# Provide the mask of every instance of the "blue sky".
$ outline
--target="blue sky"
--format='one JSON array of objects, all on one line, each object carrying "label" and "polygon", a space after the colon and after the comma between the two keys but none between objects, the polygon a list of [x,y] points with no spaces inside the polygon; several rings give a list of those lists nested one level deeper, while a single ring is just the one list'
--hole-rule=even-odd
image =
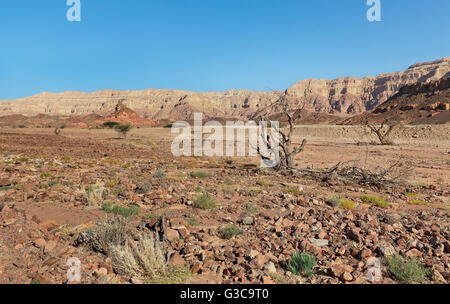
[{"label": "blue sky", "polygon": [[117,89],[121,90],[155,88],[200,91],[222,91],[230,89],[266,90],[275,89],[283,90],[299,80],[307,78],[335,78],[343,76],[364,76],[404,70],[411,64],[450,56],[450,0],[382,0],[382,22],[368,22],[366,18],[366,0],[311,0],[307,1],[295,0],[82,0],[82,22],[68,22],[66,18],[68,7],[65,0],[1,0],[0,7],[0,99],[11,99],[33,95],[44,91],[57,92],[72,90],[93,92],[102,89]]}]

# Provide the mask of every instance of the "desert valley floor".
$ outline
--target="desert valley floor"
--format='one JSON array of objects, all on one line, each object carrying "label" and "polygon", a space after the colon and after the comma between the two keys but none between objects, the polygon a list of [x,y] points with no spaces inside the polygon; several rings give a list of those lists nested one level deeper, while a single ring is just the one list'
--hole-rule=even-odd
[{"label": "desert valley floor", "polygon": [[[361,127],[341,126],[298,126],[295,131],[295,143],[308,138],[305,151],[296,158],[297,168],[329,169],[340,162],[348,162],[360,167],[379,171],[402,158],[402,165],[412,170],[404,183],[390,187],[339,184],[331,179],[324,181],[260,171],[255,168],[259,163],[258,157],[175,157],[169,152],[172,139],[169,128],[134,128],[126,139],[120,138],[114,130],[63,129],[58,137],[51,128],[0,128],[0,283],[66,283],[69,257],[77,257],[81,262],[82,283],[369,283],[367,274],[372,265],[368,261],[374,257],[381,261],[382,283],[403,283],[388,267],[387,258],[392,256],[413,257],[430,270],[425,283],[450,283],[450,277],[450,127],[443,125],[405,127],[402,133],[393,133],[395,145],[387,146],[366,144],[373,139],[366,136]],[[169,268],[164,274],[143,276],[120,264],[119,248],[138,243],[145,231],[158,231],[164,240],[161,251],[169,261]],[[309,252],[318,262],[312,276],[296,276],[288,269],[292,252]],[[89,237],[96,233],[96,241]]]}]

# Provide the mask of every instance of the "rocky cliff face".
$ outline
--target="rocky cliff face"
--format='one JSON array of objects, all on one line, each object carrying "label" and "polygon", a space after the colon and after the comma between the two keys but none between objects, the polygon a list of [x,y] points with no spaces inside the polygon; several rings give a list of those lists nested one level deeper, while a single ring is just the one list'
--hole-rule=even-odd
[{"label": "rocky cliff face", "polygon": [[401,87],[408,85],[419,83],[426,83],[438,80],[450,74],[450,57],[435,61],[416,64],[409,67],[406,71],[387,74],[381,74],[375,77],[357,78],[353,77],[339,78],[334,80],[318,79],[311,79],[300,81],[287,90],[288,94],[303,99],[306,103],[306,108],[314,111],[335,114],[345,113],[346,114],[358,114],[373,109],[384,102],[399,91]]},{"label": "rocky cliff face", "polygon": [[418,83],[402,87],[399,92],[390,98],[385,102],[373,110],[364,113],[344,120],[341,124],[360,124],[366,121],[370,123],[380,123],[384,121],[391,123],[395,122],[404,124],[419,123],[442,124],[450,122],[450,78],[443,78],[439,80],[426,83]]},{"label": "rocky cliff face", "polygon": [[[232,90],[224,92],[210,93],[202,93],[174,90],[163,90],[150,89],[139,91],[124,91],[104,90],[92,93],[73,92],[55,93],[43,93],[30,97],[14,100],[0,101],[0,116],[16,114],[23,114],[29,116],[40,114],[71,116],[94,114],[107,115],[111,114],[119,101],[142,117],[154,120],[168,119],[172,120],[191,119],[194,112],[203,112],[206,117],[239,117],[246,118],[277,100],[278,96],[270,92],[254,92],[242,90]],[[399,91],[402,86],[420,82],[427,82],[439,79],[446,75],[450,75],[450,57],[431,62],[416,64],[410,67],[406,71],[363,78],[348,77],[333,80],[319,79],[311,79],[300,81],[287,90],[287,94],[298,97],[298,102],[306,101],[306,109],[322,113],[337,114],[358,114],[374,108]]]}]

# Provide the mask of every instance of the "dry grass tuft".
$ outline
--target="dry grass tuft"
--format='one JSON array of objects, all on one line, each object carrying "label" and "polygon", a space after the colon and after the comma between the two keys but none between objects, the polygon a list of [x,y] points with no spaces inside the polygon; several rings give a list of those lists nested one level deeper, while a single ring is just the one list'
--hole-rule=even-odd
[{"label": "dry grass tuft", "polygon": [[164,248],[158,237],[153,234],[143,234],[137,243],[133,244],[126,242],[125,245],[117,245],[111,246],[110,252],[110,256],[114,270],[121,275],[137,277],[143,279],[149,279],[159,277],[167,276],[169,272]]}]

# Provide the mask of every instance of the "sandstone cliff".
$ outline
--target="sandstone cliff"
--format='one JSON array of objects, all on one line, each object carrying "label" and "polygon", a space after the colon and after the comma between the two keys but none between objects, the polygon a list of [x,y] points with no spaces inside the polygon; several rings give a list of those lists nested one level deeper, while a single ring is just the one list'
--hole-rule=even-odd
[{"label": "sandstone cliff", "polygon": [[450,78],[443,78],[439,80],[426,83],[418,83],[402,87],[399,92],[390,98],[385,102],[373,110],[367,112],[344,120],[341,124],[360,124],[367,120],[369,123],[380,123],[384,121],[391,123],[400,123],[405,124],[418,123],[441,124],[450,123]]},{"label": "sandstone cliff", "polygon": [[[14,100],[0,101],[0,116],[19,114],[30,116],[40,114],[45,114],[55,116],[77,116],[95,114],[104,116],[112,113],[119,100],[123,100],[124,105],[137,113],[140,117],[155,120],[170,120],[191,119],[194,112],[203,112],[206,117],[228,117],[247,118],[260,109],[269,105],[278,98],[276,94],[269,92],[256,92],[241,90],[233,90],[222,92],[201,93],[175,90],[148,89],[140,91],[126,91],[104,90],[92,93],[73,92],[55,93],[46,92],[30,97]],[[395,94],[403,86],[419,82],[427,82],[439,79],[446,75],[450,75],[450,58],[443,59],[431,62],[416,64],[410,67],[405,71],[363,78],[347,77],[333,80],[319,79],[311,79],[300,81],[287,90],[288,94],[299,98],[299,102],[306,101],[306,110],[337,115],[358,114],[374,108]]]},{"label": "sandstone cliff", "polygon": [[309,79],[301,81],[295,84],[287,90],[288,94],[303,99],[306,103],[306,108],[317,112],[334,113],[358,114],[375,108],[397,93],[401,87],[421,82],[425,83],[438,80],[447,75],[450,75],[450,57],[440,60],[412,65],[406,71],[387,74],[381,74],[375,77],[369,77],[361,78],[351,77],[339,78],[334,80],[320,79]]}]

